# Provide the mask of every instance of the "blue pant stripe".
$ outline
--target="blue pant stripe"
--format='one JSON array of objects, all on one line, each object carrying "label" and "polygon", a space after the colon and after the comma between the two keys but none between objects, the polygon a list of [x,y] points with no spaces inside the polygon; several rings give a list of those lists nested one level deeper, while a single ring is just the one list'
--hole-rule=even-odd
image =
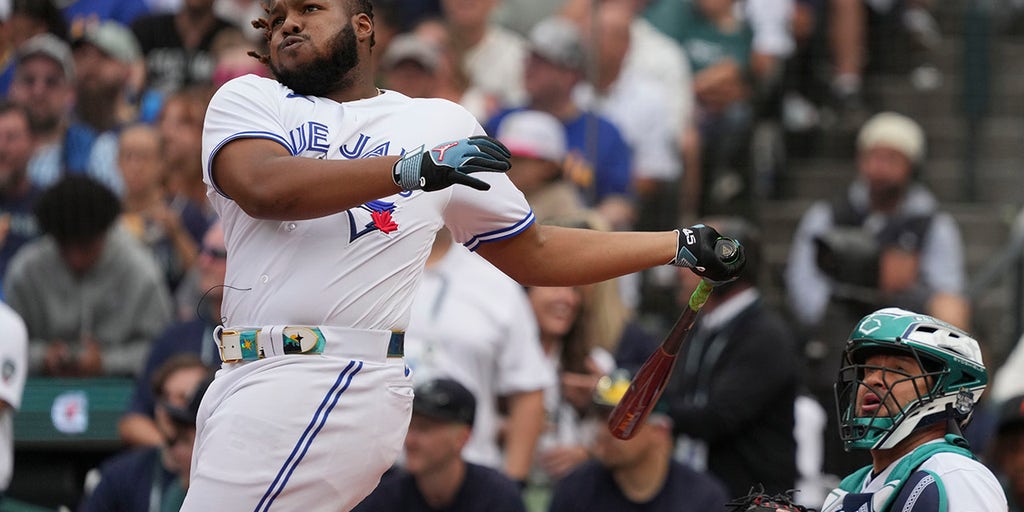
[{"label": "blue pant stripe", "polygon": [[[295,445],[292,451],[280,469],[275,478],[253,512],[259,512],[268,510],[271,502],[281,492],[287,479],[284,473],[290,474],[301,459],[300,449],[304,452],[315,433],[310,435],[314,428],[323,423],[329,413],[329,409],[325,412],[329,402],[332,409],[340,395],[339,388],[345,382],[342,392],[351,381],[351,376],[346,380],[346,376],[357,364],[359,365],[352,374],[356,373],[362,366],[362,362],[350,361],[349,365],[340,373],[336,381],[325,396],[311,420]],[[278,489],[279,481],[281,485]],[[299,459],[295,460],[298,455]]]}]

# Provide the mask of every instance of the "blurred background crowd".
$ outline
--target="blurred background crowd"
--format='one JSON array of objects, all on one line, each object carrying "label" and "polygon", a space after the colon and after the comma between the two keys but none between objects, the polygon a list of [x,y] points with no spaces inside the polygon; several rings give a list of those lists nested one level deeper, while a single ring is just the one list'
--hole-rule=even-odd
[{"label": "blurred background crowd", "polygon": [[[1022,187],[1024,3],[1009,0],[374,0],[377,84],[412,97],[443,98],[463,105],[514,154],[510,177],[527,196],[540,222],[607,230],[662,230],[703,221],[746,244],[750,260],[744,277],[715,291],[646,434],[617,448],[601,424],[610,388],[625,382],[666,334],[696,283],[690,273],[667,266],[584,288],[522,288],[441,233],[434,245],[408,331],[406,355],[419,383],[442,379],[423,394],[443,393],[475,414],[420,404],[433,420],[466,427],[445,438],[415,417],[399,472],[415,479],[449,463],[489,467],[514,484],[529,511],[560,510],[589,488],[559,483],[599,465],[618,477],[654,466],[653,482],[672,481],[690,499],[671,510],[702,510],[696,491],[712,504],[760,485],[775,493],[796,489],[799,502],[818,507],[825,491],[868,459],[841,451],[832,388],[843,343],[858,318],[882,306],[897,306],[933,315],[970,332],[981,342],[992,381],[967,435],[976,454],[1003,478],[1013,511],[1024,504],[1024,343],[1024,217],[1018,218]],[[3,299],[27,328],[28,346],[0,342],[0,453],[0,510],[176,510],[185,488],[198,399],[219,359],[210,338],[219,321],[226,248],[202,180],[201,137],[206,105],[219,86],[237,76],[270,74],[250,53],[265,43],[250,21],[264,14],[258,0],[0,0],[0,277]],[[44,386],[84,387],[87,381],[124,384],[108,443],[85,448],[75,443],[75,426],[90,404],[80,398],[45,407],[61,442],[26,441],[16,422],[23,397]],[[655,490],[621,489],[635,503],[677,499]]]}]

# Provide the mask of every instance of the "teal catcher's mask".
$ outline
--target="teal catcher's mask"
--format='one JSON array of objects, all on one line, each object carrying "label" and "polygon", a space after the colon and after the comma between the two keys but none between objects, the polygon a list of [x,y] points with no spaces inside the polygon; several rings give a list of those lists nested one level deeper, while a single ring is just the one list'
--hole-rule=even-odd
[{"label": "teal catcher's mask", "polygon": [[[896,308],[885,308],[863,317],[847,340],[835,389],[836,401],[840,422],[840,436],[846,449],[890,449],[917,429],[952,420],[961,428],[966,425],[989,380],[977,341],[960,329],[932,317]],[[868,373],[881,370],[886,372],[887,389],[873,389],[881,404],[869,414],[858,415],[858,391],[862,386],[869,387],[864,380]],[[922,372],[870,366],[864,363],[869,357],[878,354],[897,354],[914,358]],[[904,381],[915,385],[916,397],[903,404],[891,399],[891,389]]]}]

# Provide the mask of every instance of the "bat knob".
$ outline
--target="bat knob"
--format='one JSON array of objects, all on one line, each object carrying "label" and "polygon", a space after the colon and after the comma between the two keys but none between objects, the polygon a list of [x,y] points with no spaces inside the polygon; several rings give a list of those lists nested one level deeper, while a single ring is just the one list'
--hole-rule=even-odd
[{"label": "bat knob", "polygon": [[732,262],[741,256],[740,248],[740,244],[734,240],[726,238],[720,238],[715,244],[715,253],[719,260],[725,263],[730,263]]}]

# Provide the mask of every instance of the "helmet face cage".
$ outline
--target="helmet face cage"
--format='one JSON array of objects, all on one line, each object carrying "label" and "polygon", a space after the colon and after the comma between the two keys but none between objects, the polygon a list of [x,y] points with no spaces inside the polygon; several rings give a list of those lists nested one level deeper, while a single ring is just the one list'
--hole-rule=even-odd
[{"label": "helmet face cage", "polygon": [[[951,416],[961,426],[965,425],[987,382],[987,374],[982,363],[978,343],[962,331],[931,317],[893,308],[878,311],[862,319],[851,335],[843,354],[841,367],[835,387],[836,402],[840,424],[840,435],[846,449],[890,449],[916,430],[945,420]],[[861,386],[869,387],[864,381],[867,373],[884,370],[885,389],[872,389],[882,401],[870,416],[857,417],[858,393]],[[868,357],[880,353],[894,354],[913,357],[917,364],[916,376],[890,368],[882,368],[865,364]],[[914,387],[915,395],[904,403],[895,403],[891,390],[903,382]]]},{"label": "helmet face cage", "polygon": [[[950,372],[946,368],[913,374],[892,368],[865,364],[866,357],[862,357],[854,351],[846,351],[835,388],[840,424],[840,436],[846,448],[872,448],[905,420],[928,403],[942,397],[943,383]],[[864,380],[868,372],[883,372],[886,388],[880,396],[880,406],[869,416],[857,417],[858,396],[861,386],[871,389]],[[906,382],[913,387],[916,397],[902,404],[892,395],[892,389]],[[936,368],[936,362],[931,361],[926,366],[919,351],[912,349],[904,353],[900,351],[899,355],[913,356],[919,369]]]}]

